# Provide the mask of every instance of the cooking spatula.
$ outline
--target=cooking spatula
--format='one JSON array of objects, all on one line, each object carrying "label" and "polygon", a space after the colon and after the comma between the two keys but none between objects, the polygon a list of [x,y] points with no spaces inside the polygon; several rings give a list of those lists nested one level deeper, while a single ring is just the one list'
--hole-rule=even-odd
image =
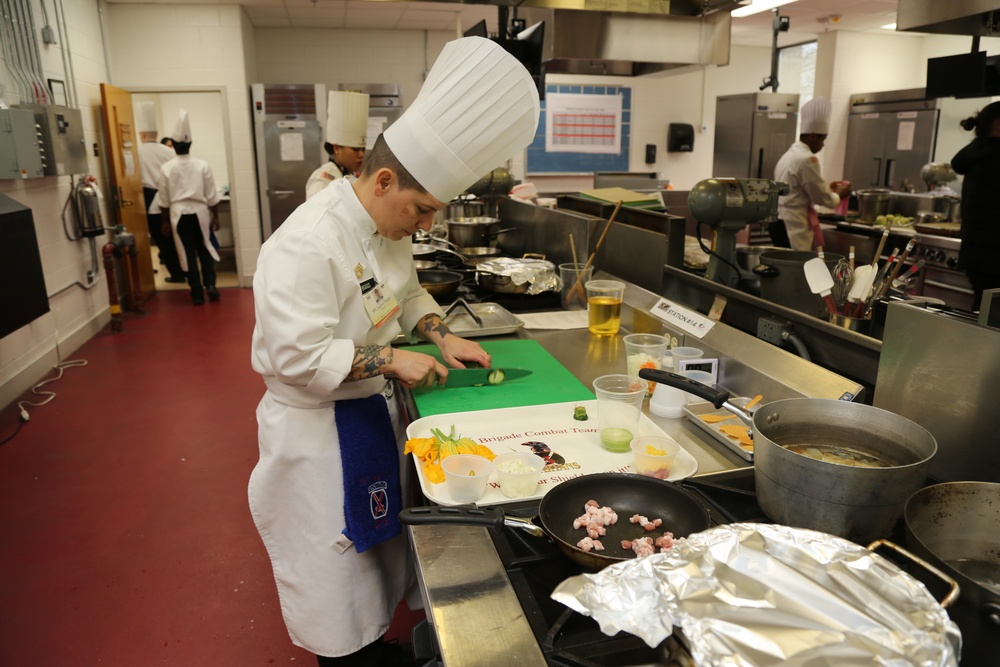
[{"label": "cooking spatula", "polygon": [[851,316],[855,317],[859,316],[858,310],[863,310],[865,301],[870,291],[878,270],[872,264],[866,264],[860,266],[855,269],[854,281],[848,297],[848,304],[845,308],[845,312]]},{"label": "cooking spatula", "polygon": [[809,260],[803,265],[805,276],[811,291],[815,294],[819,294],[824,300],[827,309],[831,314],[835,315],[839,314],[831,292],[834,285],[834,281],[829,269],[822,258],[816,257]]}]

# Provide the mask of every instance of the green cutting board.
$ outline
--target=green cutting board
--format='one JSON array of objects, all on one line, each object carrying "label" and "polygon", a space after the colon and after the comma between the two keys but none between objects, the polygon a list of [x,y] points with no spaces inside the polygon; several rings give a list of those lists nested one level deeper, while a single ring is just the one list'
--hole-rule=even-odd
[{"label": "green cutting board", "polygon": [[[587,400],[594,400],[595,395],[563,366],[535,340],[509,340],[481,341],[481,346],[492,356],[492,366],[496,368],[521,368],[533,371],[532,375],[498,385],[478,387],[420,387],[412,391],[420,417],[449,413]],[[440,352],[435,345],[421,345],[405,348],[411,351],[425,353],[441,359]]]}]

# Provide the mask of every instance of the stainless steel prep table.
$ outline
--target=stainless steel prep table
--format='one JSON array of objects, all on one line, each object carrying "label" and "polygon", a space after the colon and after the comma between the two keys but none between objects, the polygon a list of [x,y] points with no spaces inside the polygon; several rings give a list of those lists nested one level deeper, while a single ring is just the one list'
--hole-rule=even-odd
[{"label": "stainless steel prep table", "polygon": [[[412,526],[409,531],[427,617],[433,629],[445,667],[462,667],[486,664],[498,666],[544,666],[546,662],[497,555],[487,529],[478,527],[434,526]],[[727,387],[736,390],[748,383],[754,387],[765,385],[769,400],[797,395],[823,395],[836,398],[844,388],[860,386],[775,347],[720,323],[702,339],[687,341],[706,350],[706,357],[728,351],[729,358],[742,349],[748,359],[731,362]],[[625,353],[622,335],[634,330],[655,331],[660,322],[648,314],[659,296],[630,284],[626,291],[620,336],[601,338],[590,335],[586,329],[562,331],[520,329],[516,337],[535,339],[585,384],[603,374],[625,372]],[[648,414],[652,420],[697,459],[699,475],[749,466],[747,462],[723,447],[686,418],[670,419]],[[761,364],[777,370],[788,381],[779,385],[760,371]],[[684,335],[663,325],[660,332],[684,339]],[[415,416],[415,407],[410,399],[409,409]],[[720,381],[728,377],[720,373]]]}]

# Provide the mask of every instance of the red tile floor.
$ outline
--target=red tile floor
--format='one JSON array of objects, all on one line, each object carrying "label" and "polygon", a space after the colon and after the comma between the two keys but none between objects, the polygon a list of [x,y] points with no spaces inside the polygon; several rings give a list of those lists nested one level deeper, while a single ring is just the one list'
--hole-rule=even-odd
[{"label": "red tile floor", "polygon": [[[0,452],[0,666],[190,666],[316,665],[314,657],[291,643],[284,628],[268,560],[247,508],[246,485],[258,455],[254,409],[262,394],[262,381],[250,368],[249,343],[254,321],[252,291],[222,289],[221,301],[194,308],[186,291],[158,292],[145,306],[145,315],[126,314],[121,334],[104,330],[67,359],[86,359],[88,365],[66,369],[62,378],[42,388],[58,395],[43,407],[27,407],[31,419]],[[424,615],[401,607],[387,636],[409,642],[409,630]],[[18,411],[15,403],[0,412],[0,441],[16,429]],[[45,398],[27,393],[20,399],[39,402]]]}]

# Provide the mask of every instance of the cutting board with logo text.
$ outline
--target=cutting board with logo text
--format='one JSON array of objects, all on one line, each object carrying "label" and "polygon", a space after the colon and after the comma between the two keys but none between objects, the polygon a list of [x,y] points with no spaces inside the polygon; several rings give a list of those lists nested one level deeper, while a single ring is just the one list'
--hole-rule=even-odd
[{"label": "cutting board with logo text", "polygon": [[[491,356],[493,368],[521,368],[534,371],[531,376],[492,386],[451,388],[447,387],[417,388],[412,391],[420,417],[442,414],[575,401],[595,400],[594,393],[577,379],[535,340],[510,340],[478,341]],[[433,344],[406,347],[410,351],[425,353],[441,359],[440,352]]]}]

